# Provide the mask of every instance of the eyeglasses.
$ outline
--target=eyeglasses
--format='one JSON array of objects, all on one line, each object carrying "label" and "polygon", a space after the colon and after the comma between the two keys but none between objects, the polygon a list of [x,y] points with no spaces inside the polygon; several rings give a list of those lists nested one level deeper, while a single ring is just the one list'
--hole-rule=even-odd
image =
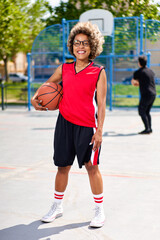
[{"label": "eyeglasses", "polygon": [[79,47],[81,44],[81,42],[84,47],[88,47],[89,45],[89,44],[88,40],[81,41],[77,40],[75,40],[74,39],[73,44],[75,47]]}]

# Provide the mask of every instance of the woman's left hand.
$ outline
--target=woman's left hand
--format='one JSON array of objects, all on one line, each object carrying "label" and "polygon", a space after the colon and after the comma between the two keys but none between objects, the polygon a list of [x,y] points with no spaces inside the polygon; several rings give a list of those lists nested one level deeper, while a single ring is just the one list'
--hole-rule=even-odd
[{"label": "woman's left hand", "polygon": [[93,151],[96,151],[100,146],[102,142],[102,131],[97,129],[96,133],[93,135],[91,142],[92,145],[93,143]]}]

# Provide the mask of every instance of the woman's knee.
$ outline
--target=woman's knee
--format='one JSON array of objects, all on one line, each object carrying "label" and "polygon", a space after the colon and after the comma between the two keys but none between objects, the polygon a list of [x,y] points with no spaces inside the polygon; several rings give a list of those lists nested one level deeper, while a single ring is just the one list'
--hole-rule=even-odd
[{"label": "woman's knee", "polygon": [[96,165],[86,164],[85,166],[87,171],[89,175],[93,175],[92,176],[97,174],[98,173],[99,173],[98,165]]},{"label": "woman's knee", "polygon": [[58,173],[63,174],[68,174],[70,170],[71,166],[67,166],[65,167],[58,167]]}]

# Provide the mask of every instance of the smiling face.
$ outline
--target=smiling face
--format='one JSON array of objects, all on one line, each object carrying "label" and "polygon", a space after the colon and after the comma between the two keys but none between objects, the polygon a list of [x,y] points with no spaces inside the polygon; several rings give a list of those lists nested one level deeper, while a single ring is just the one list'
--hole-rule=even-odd
[{"label": "smiling face", "polygon": [[79,60],[83,61],[88,60],[90,53],[91,52],[89,43],[88,38],[88,36],[84,34],[79,34],[75,36],[73,43],[73,52],[77,60]]}]

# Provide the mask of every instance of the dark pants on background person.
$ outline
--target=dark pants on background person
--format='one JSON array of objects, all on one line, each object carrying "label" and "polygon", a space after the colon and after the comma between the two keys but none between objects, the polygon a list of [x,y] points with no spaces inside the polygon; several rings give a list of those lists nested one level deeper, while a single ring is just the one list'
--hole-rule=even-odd
[{"label": "dark pants on background person", "polygon": [[155,95],[144,95],[146,96],[141,96],[141,98],[139,103],[138,112],[141,117],[142,120],[144,124],[146,132],[147,131],[152,131],[151,122],[151,118],[150,111],[156,97]]}]

